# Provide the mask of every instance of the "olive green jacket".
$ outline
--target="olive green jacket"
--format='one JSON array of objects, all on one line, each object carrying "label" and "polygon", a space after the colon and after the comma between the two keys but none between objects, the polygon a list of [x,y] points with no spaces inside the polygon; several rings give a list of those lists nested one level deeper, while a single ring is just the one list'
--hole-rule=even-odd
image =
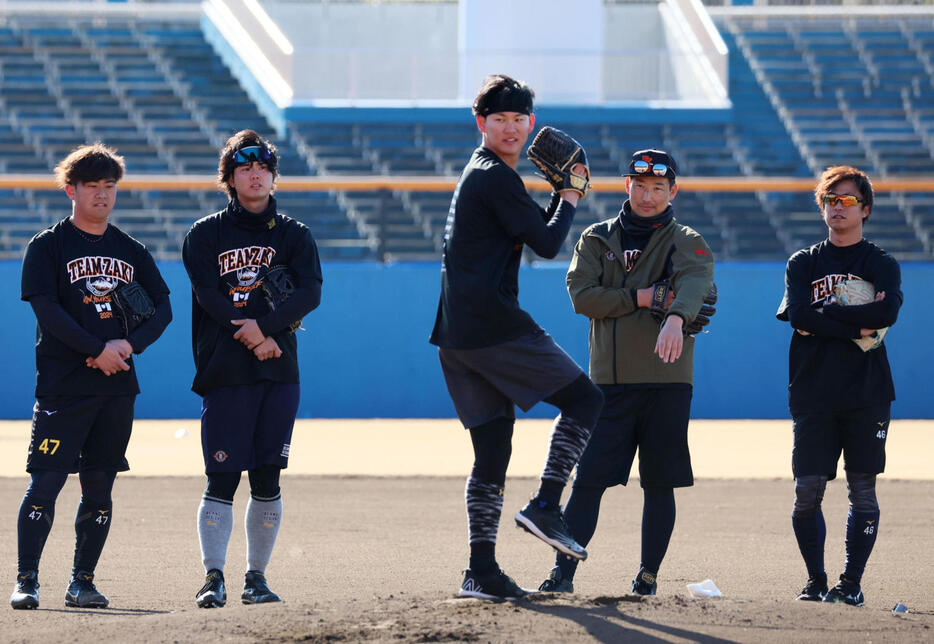
[{"label": "olive green jacket", "polygon": [[584,230],[575,248],[566,279],[568,291],[575,311],[590,318],[590,378],[598,384],[673,383],[693,383],[693,359],[694,337],[685,335],[682,356],[673,363],[665,364],[654,352],[660,326],[652,317],[648,308],[639,308],[634,298],[636,289],[646,288],[668,276],[676,296],[667,314],[678,314],[687,325],[698,313],[714,279],[714,259],[708,246],[700,234],[674,219],[654,232],[630,271],[626,271],[619,219],[615,218],[592,225]]}]

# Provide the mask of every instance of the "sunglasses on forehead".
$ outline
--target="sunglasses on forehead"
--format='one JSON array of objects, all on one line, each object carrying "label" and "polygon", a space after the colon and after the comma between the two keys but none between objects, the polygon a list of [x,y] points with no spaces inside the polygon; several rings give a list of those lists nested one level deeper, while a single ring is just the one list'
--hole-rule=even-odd
[{"label": "sunglasses on forehead", "polygon": [[263,146],[256,146],[254,145],[241,148],[233,153],[232,157],[235,163],[248,163],[255,162],[266,163],[273,157],[268,149]]},{"label": "sunglasses on forehead", "polygon": [[863,200],[853,195],[838,195],[830,193],[823,196],[823,203],[832,206],[840,203],[846,207],[855,206],[858,204],[863,202]]},{"label": "sunglasses on forehead", "polygon": [[651,170],[651,173],[656,176],[665,176],[669,169],[668,165],[660,163],[652,163],[642,160],[633,162],[633,171],[639,174],[645,174]]}]

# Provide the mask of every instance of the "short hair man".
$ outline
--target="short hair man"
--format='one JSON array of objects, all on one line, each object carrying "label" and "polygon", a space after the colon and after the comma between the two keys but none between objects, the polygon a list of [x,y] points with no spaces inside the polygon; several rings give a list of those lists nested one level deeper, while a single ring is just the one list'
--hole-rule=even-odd
[{"label": "short hair man", "polygon": [[295,330],[298,322],[320,304],[322,275],[316,244],[308,227],[278,212],[274,193],[278,158],[275,146],[251,130],[242,130],[228,139],[218,159],[218,186],[230,197],[225,209],[196,221],[183,240],[183,260],[192,284],[192,333],[196,372],[191,390],[202,396],[202,448],[208,482],[198,512],[198,532],[207,580],[195,598],[200,608],[222,607],[226,602],[224,571],[227,548],[232,529],[234,496],[244,470],[249,472],[251,495],[246,511],[247,570],[241,600],[248,604],[280,601],[266,583],[265,572],[277,537],[282,510],[279,482],[281,468],[287,467],[291,436],[299,404],[299,371]]},{"label": "short hair man", "polygon": [[588,439],[603,400],[599,391],[568,355],[518,306],[518,274],[523,245],[549,259],[559,252],[571,224],[579,194],[571,189],[554,193],[547,211],[540,208],[530,197],[514,167],[534,125],[533,91],[524,83],[500,74],[486,77],[472,108],[483,141],[468,161],[453,196],[444,239],[441,294],[431,342],[437,345],[446,383],[459,418],[470,433],[476,460],[465,487],[471,558],[459,594],[487,599],[515,599],[527,593],[500,569],[494,555],[515,416],[515,404],[526,410],[543,400],[559,408],[538,495],[516,515],[517,524],[571,557],[586,558],[586,551],[569,537],[559,505],[561,492]]},{"label": "short hair man", "polygon": [[[634,456],[638,448],[640,481],[644,493],[641,564],[631,588],[636,595],[655,595],[657,577],[675,522],[674,488],[694,484],[687,439],[692,394],[694,338],[683,330],[696,318],[713,283],[714,259],[701,234],[677,222],[671,202],[677,193],[677,164],[667,152],[651,149],[633,153],[626,175],[628,197],[618,216],[585,228],[576,246],[567,275],[567,286],[575,311],[590,318],[590,375],[604,393],[605,404],[590,441],[580,461],[565,512],[572,536],[583,545],[588,544],[595,531],[602,495],[608,487],[627,483]],[[539,588],[544,591],[572,592],[576,562],[559,556],[550,575]],[[650,311],[655,285],[668,279],[675,295],[669,299],[661,328]]]},{"label": "short hair man", "polygon": [[[72,201],[72,215],[34,236],[25,249],[22,277],[22,299],[29,302],[37,318],[36,368],[36,399],[27,463],[31,479],[18,514],[18,575],[11,602],[14,609],[35,609],[38,605],[38,564],[53,521],[56,500],[70,473],[78,472],[82,494],[75,521],[76,545],[72,578],[65,595],[66,607],[106,608],[110,601],[93,585],[94,573],[112,522],[112,490],[117,472],[130,469],[125,454],[132,429],[134,402],[139,389],[132,353],[140,354],[160,336],[172,318],[169,291],[146,247],[107,221],[116,203],[117,184],[124,175],[124,160],[112,149],[99,143],[78,147],[63,159],[54,170],[58,184]],[[120,306],[121,295],[141,285],[154,305],[143,318]]]},{"label": "short hair man", "polygon": [[[815,198],[829,232],[826,240],[794,253],[787,262],[784,297],[777,313],[778,320],[789,321],[793,329],[789,358],[789,407],[793,419],[794,441],[792,463],[796,491],[791,523],[810,578],[796,599],[862,605],[864,601],[860,580],[877,536],[880,512],[875,492],[876,475],[884,471],[886,438],[894,389],[885,346],[880,340],[860,345],[853,341],[871,337],[895,323],[902,300],[899,263],[863,237],[863,228],[873,209],[873,190],[867,174],[851,166],[833,166],[822,174],[815,189]],[[841,451],[844,457],[849,498],[849,512],[846,525],[846,563],[838,583],[829,591],[824,563],[825,524],[821,507],[826,482],[834,478]],[[871,282],[875,291],[874,302],[846,306],[835,297],[835,286],[846,281]]]}]

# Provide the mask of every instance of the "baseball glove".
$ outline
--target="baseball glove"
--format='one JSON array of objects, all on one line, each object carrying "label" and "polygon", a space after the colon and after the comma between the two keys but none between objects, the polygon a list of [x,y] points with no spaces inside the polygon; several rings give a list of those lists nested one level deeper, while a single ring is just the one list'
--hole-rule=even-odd
[{"label": "baseball glove", "polygon": [[[542,172],[545,178],[556,191],[573,190],[583,198],[591,187],[589,182],[590,174],[585,151],[577,141],[561,130],[545,125],[539,132],[528,149],[527,156]],[[576,174],[571,170],[578,162],[584,166],[584,174]]]},{"label": "baseball glove", "polygon": [[[278,265],[272,267],[268,270],[261,283],[263,293],[270,310],[275,310],[288,300],[297,287],[289,268],[283,265]],[[289,331],[294,334],[301,326],[302,320],[300,319],[290,324]]]},{"label": "baseball glove", "polygon": [[[846,306],[851,306],[867,304],[875,301],[875,289],[873,284],[865,280],[853,279],[841,281],[835,285],[831,302]],[[877,348],[882,342],[888,330],[887,328],[878,329],[874,335],[852,340],[865,352]]]},{"label": "baseball glove", "polygon": [[128,334],[153,315],[155,311],[154,303],[143,287],[136,280],[125,284],[112,292],[111,299],[117,316],[120,320],[125,334]]},{"label": "baseball glove", "polygon": [[[704,299],[700,310],[693,320],[683,328],[684,335],[695,335],[703,331],[705,326],[709,324],[711,318],[716,312],[716,305],[718,298],[717,286],[713,284]],[[650,312],[654,320],[660,324],[664,322],[669,308],[674,296],[671,290],[671,284],[667,279],[652,285],[653,291]]]}]

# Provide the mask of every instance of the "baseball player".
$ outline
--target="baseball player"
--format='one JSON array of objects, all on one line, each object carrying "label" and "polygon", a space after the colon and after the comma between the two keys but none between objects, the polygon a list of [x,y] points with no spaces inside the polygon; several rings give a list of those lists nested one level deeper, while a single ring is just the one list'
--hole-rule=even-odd
[{"label": "baseball player", "polygon": [[[903,300],[898,262],[862,236],[873,205],[873,190],[867,174],[851,166],[837,166],[828,168],[819,178],[814,194],[828,231],[828,239],[792,254],[786,265],[784,297],[777,313],[778,320],[789,321],[793,329],[789,355],[789,406],[793,421],[794,441],[792,462],[796,493],[791,523],[810,578],[796,599],[862,605],[865,600],[859,583],[877,536],[880,512],[875,492],[876,476],[885,470],[885,447],[894,388],[884,343],[858,345],[854,340],[872,337],[895,322]],[[844,456],[849,502],[845,541],[847,561],[837,584],[829,590],[824,563],[825,524],[821,504],[827,481],[835,478],[841,450]],[[868,304],[847,306],[834,297],[836,285],[857,279],[873,284],[876,298]]]},{"label": "baseball player", "polygon": [[[459,594],[486,599],[514,599],[527,594],[496,564],[495,548],[517,404],[526,411],[542,399],[561,410],[555,422],[539,494],[516,515],[517,524],[571,557],[584,558],[587,552],[569,537],[559,504],[561,492],[588,439],[603,400],[599,391],[566,353],[518,305],[518,272],[524,244],[546,259],[557,255],[570,227],[581,190],[556,190],[546,211],[532,200],[514,167],[534,124],[533,91],[524,83],[500,74],[486,77],[472,107],[483,144],[472,153],[454,193],[444,236],[440,301],[430,341],[437,346],[445,380],[459,418],[470,433],[475,459],[466,487],[470,559]],[[588,174],[584,163],[572,165],[579,177]]]},{"label": "baseball player", "polygon": [[[618,216],[585,228],[575,248],[567,276],[567,285],[574,310],[590,318],[590,375],[604,393],[605,403],[589,443],[579,463],[565,513],[572,537],[586,547],[595,531],[602,494],[608,487],[627,483],[634,455],[639,450],[639,472],[643,495],[641,566],[631,586],[636,595],[655,595],[658,575],[675,523],[674,488],[694,485],[687,438],[692,393],[694,337],[686,334],[697,331],[705,296],[713,286],[714,258],[700,234],[676,221],[671,201],[678,193],[676,161],[664,151],[651,149],[634,153],[629,164],[625,182],[629,195]],[[559,555],[549,576],[540,586],[541,591],[572,592],[577,561]]]},{"label": "baseball player", "polygon": [[319,305],[322,275],[316,244],[308,227],[278,212],[273,194],[277,172],[277,149],[252,130],[243,130],[229,138],[219,156],[218,185],[230,198],[225,209],[196,221],[183,240],[183,260],[192,284],[192,326],[195,373],[192,390],[202,396],[202,448],[208,482],[198,512],[197,526],[207,581],[195,597],[199,608],[222,607],[226,602],[224,568],[233,519],[233,499],[244,469],[249,472],[250,496],[246,511],[247,570],[241,600],[248,605],[281,600],[268,586],[265,573],[278,533],[282,511],[279,472],[287,466],[291,436],[298,408],[300,391],[295,323]]},{"label": "baseball player", "polygon": [[[125,456],[134,417],[134,402],[139,389],[132,353],[140,354],[160,336],[172,318],[169,291],[146,247],[107,221],[116,202],[117,184],[124,175],[124,160],[112,149],[98,143],[76,148],[55,167],[56,180],[72,202],[72,215],[35,235],[26,247],[22,272],[22,299],[29,302],[37,319],[36,366],[36,397],[26,469],[31,478],[18,514],[18,574],[10,605],[15,609],[38,608],[38,567],[43,548],[53,523],[56,499],[70,473],[77,472],[82,492],[75,519],[76,545],[72,576],[65,595],[66,607],[105,608],[110,600],[95,588],[94,573],[112,523],[112,490],[117,472],[130,469]],[[148,309],[140,318],[120,305],[122,293],[139,285],[145,290]]]}]

